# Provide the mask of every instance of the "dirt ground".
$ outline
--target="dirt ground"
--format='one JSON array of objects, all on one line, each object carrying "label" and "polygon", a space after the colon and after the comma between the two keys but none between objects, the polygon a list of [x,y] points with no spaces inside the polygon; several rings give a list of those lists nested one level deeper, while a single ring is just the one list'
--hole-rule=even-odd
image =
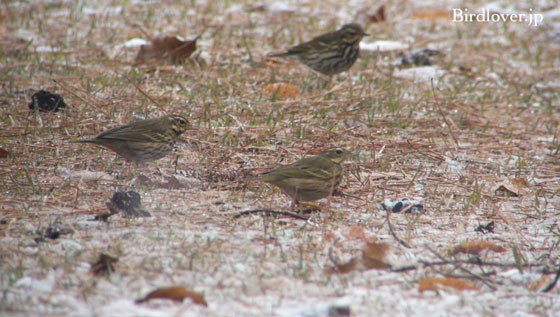
[{"label": "dirt ground", "polygon": [[[556,1],[480,2],[468,6],[456,1],[270,1],[3,1],[0,5],[0,316],[547,316],[560,316],[560,287],[556,285],[560,271],[560,139],[560,10]],[[344,147],[354,154],[344,163],[345,175],[340,188],[344,195],[318,201],[309,213],[286,214],[291,202],[279,189],[259,182],[247,183],[243,179],[331,147]],[[195,127],[181,136],[174,152],[163,159],[140,166],[131,165],[104,148],[71,142],[138,119],[158,117],[167,114],[181,114]],[[330,78],[316,73],[295,60],[268,57],[349,22],[361,23],[367,33],[357,63],[348,71]],[[510,21],[488,22],[453,22],[453,8],[508,14],[541,14],[541,25]],[[116,191],[136,191],[151,217],[127,217],[124,213],[110,214],[107,204]],[[67,107],[58,112],[29,110],[32,95],[41,89],[61,95]],[[178,49],[162,46],[138,57],[141,46],[165,37],[176,37],[187,42]],[[136,302],[155,290],[161,291],[142,302]]]}]

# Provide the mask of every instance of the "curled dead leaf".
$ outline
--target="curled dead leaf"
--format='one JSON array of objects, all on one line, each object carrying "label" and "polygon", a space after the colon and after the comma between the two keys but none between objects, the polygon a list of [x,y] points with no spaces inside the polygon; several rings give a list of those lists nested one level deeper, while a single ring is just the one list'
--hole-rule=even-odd
[{"label": "curled dead leaf", "polygon": [[496,184],[494,192],[495,196],[506,197],[517,197],[526,195],[530,193],[528,186],[528,184],[526,180],[522,178],[511,178],[497,184]]},{"label": "curled dead leaf", "polygon": [[280,83],[273,84],[269,84],[264,87],[264,92],[269,98],[284,99],[294,99],[300,95],[300,90],[295,86],[290,84]]},{"label": "curled dead leaf", "polygon": [[327,268],[325,271],[326,274],[345,274],[358,269],[358,265],[359,263],[357,258],[354,258],[349,261],[345,263],[341,264],[335,263],[335,267],[333,268]]},{"label": "curled dead leaf", "polygon": [[183,41],[173,36],[169,36],[152,40],[150,44],[142,45],[135,59],[135,65],[145,64],[153,62],[166,61],[175,64],[181,63],[188,59],[196,49],[196,42],[199,36],[192,40]]},{"label": "curled dead leaf", "polygon": [[508,250],[493,242],[484,240],[474,240],[470,241],[464,242],[454,248],[452,252],[453,255],[460,253],[473,254],[478,254],[484,250],[488,250],[500,253],[505,252]]},{"label": "curled dead leaf", "polygon": [[362,251],[362,258],[353,258],[348,262],[341,264],[335,262],[335,267],[325,270],[325,274],[345,274],[354,271],[366,271],[372,269],[382,270],[391,268],[390,264],[386,263],[387,254],[390,248],[388,244],[384,243],[367,242]]},{"label": "curled dead leaf", "polygon": [[479,290],[475,286],[468,282],[458,278],[446,277],[442,278],[427,278],[423,280],[419,284],[419,291],[421,292],[429,290],[435,291],[443,289],[453,289],[458,291],[471,290]]},{"label": "curled dead leaf", "polygon": [[181,302],[186,298],[190,298],[194,303],[207,307],[208,306],[202,294],[189,290],[184,287],[180,286],[175,287],[161,288],[155,290],[151,292],[143,298],[136,301],[136,303],[142,303],[152,299],[169,299],[174,301]]},{"label": "curled dead leaf", "polygon": [[552,280],[550,276],[548,275],[543,274],[538,280],[530,284],[529,289],[530,290],[534,292],[540,291],[542,290],[550,284]]},{"label": "curled dead leaf", "polygon": [[349,239],[366,240],[366,235],[363,227],[358,225],[354,225],[347,228],[346,229],[343,233],[346,238]]},{"label": "curled dead leaf", "polygon": [[381,5],[374,14],[368,14],[367,17],[368,18],[370,22],[375,23],[383,22],[386,20],[385,11],[385,6],[383,5]]},{"label": "curled dead leaf", "polygon": [[388,244],[384,243],[368,242],[363,250],[363,263],[366,269],[387,269],[391,268],[391,265],[386,263],[387,254],[390,248]]}]

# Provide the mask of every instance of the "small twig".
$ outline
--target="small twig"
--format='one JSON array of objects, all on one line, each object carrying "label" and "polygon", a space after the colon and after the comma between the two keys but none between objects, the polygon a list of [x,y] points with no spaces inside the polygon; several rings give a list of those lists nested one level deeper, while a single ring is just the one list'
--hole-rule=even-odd
[{"label": "small twig", "polygon": [[437,99],[434,87],[433,77],[431,80],[431,86],[434,100],[438,108],[439,112],[443,119],[448,129],[451,136],[456,144],[457,147],[459,147],[459,144],[457,139],[454,134],[450,124],[442,110],[439,102]]},{"label": "small twig", "polygon": [[237,219],[243,216],[251,214],[260,213],[264,213],[267,215],[275,214],[278,215],[289,216],[298,219],[306,221],[311,217],[306,217],[301,215],[297,213],[286,211],[281,211],[265,209],[255,209],[253,210],[246,210],[239,213],[233,217],[233,219]]},{"label": "small twig", "polygon": [[[462,267],[463,266],[456,265],[457,268],[473,277],[474,278],[481,281],[483,283],[491,289],[496,291],[496,287],[495,287],[478,274],[474,273],[467,269]],[[426,245],[427,248],[442,261],[446,261],[446,259],[436,251],[434,250],[430,247]]]},{"label": "small twig", "polygon": [[332,196],[348,197],[356,199],[362,201],[364,201],[364,199],[360,197],[352,195],[336,190],[335,190]]},{"label": "small twig", "polygon": [[556,286],[558,281],[560,278],[560,263],[554,279],[547,287],[542,290],[542,292],[550,292]]},{"label": "small twig", "polygon": [[154,40],[153,39],[153,38],[147,31],[140,23],[134,23],[133,26],[134,27],[138,28],[141,33],[150,41]]},{"label": "small twig", "polygon": [[333,241],[332,245],[329,248],[328,253],[328,257],[331,262],[336,266],[334,267],[340,267],[341,264],[335,258],[333,254],[334,248],[340,239],[341,238],[335,238]]},{"label": "small twig", "polygon": [[[509,267],[513,268],[517,268],[517,264],[513,263],[486,262],[478,260],[469,259],[467,260],[449,260],[437,261],[431,262],[422,260],[418,261],[422,266],[427,267],[437,266],[466,264],[484,266],[494,266],[507,268]],[[408,265],[397,268],[390,270],[393,272],[404,272],[419,269],[419,265]],[[524,266],[533,267],[543,266],[543,264],[537,264],[527,264]]]},{"label": "small twig", "polygon": [[142,94],[148,99],[155,105],[161,109],[164,110],[164,107],[161,105],[145,92],[135,83],[125,74],[123,72],[122,74],[117,72],[117,73],[125,78]]},{"label": "small twig", "polygon": [[[60,87],[75,97],[79,99],[85,103],[90,106],[94,106],[92,103],[86,100],[80,96],[75,93],[66,86],[68,84],[64,83],[64,85],[61,80],[56,79],[52,78],[52,81],[59,85]],[[74,90],[78,90],[76,88],[72,87]]]},{"label": "small twig", "polygon": [[387,210],[386,213],[386,218],[390,233],[400,244],[407,248],[410,248],[410,246],[404,241],[397,236],[390,221],[390,215],[391,211]]}]

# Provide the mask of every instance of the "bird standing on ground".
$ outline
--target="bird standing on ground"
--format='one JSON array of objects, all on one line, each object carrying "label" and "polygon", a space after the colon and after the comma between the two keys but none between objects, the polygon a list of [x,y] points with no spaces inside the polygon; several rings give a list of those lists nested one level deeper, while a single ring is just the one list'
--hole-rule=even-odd
[{"label": "bird standing on ground", "polygon": [[282,166],[250,179],[248,181],[260,181],[272,184],[278,187],[287,195],[293,199],[295,206],[301,201],[313,201],[332,196],[342,179],[343,171],[341,164],[350,154],[347,150],[340,148],[334,148],[322,152],[314,156],[306,157],[288,165]]},{"label": "bird standing on ground", "polygon": [[356,61],[359,55],[359,44],[363,37],[369,35],[364,32],[361,26],[355,23],[351,23],[342,26],[341,28],[333,32],[327,33],[313,39],[311,41],[300,44],[289,49],[284,53],[271,55],[271,57],[295,57],[312,69],[325,75],[334,75],[346,71],[351,68]]},{"label": "bird standing on ground", "polygon": [[94,138],[74,141],[76,143],[92,143],[103,146],[113,151],[127,160],[139,164],[160,159],[167,155],[173,148],[177,138],[190,127],[188,120],[181,116],[177,115],[169,115],[158,118],[134,122],[104,132]]}]

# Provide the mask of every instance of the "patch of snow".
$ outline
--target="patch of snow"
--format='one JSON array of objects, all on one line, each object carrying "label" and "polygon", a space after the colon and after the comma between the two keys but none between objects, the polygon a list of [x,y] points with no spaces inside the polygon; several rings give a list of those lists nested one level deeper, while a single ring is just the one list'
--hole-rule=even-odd
[{"label": "patch of snow", "polygon": [[36,52],[41,53],[58,52],[61,50],[58,48],[54,48],[50,46],[37,46],[35,49]]},{"label": "patch of snow", "polygon": [[104,172],[97,172],[85,170],[74,171],[64,167],[58,167],[56,171],[56,172],[61,174],[69,178],[81,178],[84,180],[112,180],[115,178],[114,177]]},{"label": "patch of snow", "polygon": [[553,142],[555,138],[555,136],[550,136],[546,137],[542,136],[541,137],[537,137],[537,141],[546,142]]},{"label": "patch of snow", "polygon": [[493,2],[491,3],[485,4],[481,7],[476,10],[477,13],[482,13],[483,11],[481,10],[486,9],[491,13],[514,14],[515,14],[519,13],[515,10],[514,10],[513,6],[509,6],[505,9],[500,2]]},{"label": "patch of snow", "polygon": [[14,32],[13,36],[17,38],[20,38],[28,42],[31,41],[33,41],[38,38],[38,35],[34,32],[30,30],[20,29],[19,29]]},{"label": "patch of snow", "polygon": [[87,316],[91,316],[91,311],[89,307],[86,303],[81,301],[76,298],[69,295],[63,294],[58,295],[50,297],[50,303],[57,307],[70,307],[72,316],[76,316],[77,317],[82,316],[86,317]]},{"label": "patch of snow", "polygon": [[83,251],[84,249],[84,247],[80,244],[72,240],[66,239],[60,241],[60,246],[63,250],[68,251]]},{"label": "patch of snow", "polygon": [[121,14],[123,10],[121,6],[114,6],[112,7],[83,7],[82,12],[87,15],[94,15],[98,14],[107,15],[116,15]]},{"label": "patch of snow", "polygon": [[283,2],[276,1],[271,4],[267,6],[268,10],[272,12],[295,12],[296,10],[296,8],[287,4]]},{"label": "patch of snow", "polygon": [[412,80],[415,82],[427,82],[429,83],[432,79],[437,82],[440,78],[446,74],[446,71],[441,69],[436,66],[425,66],[421,67],[417,67],[405,69],[401,69],[394,72],[394,76],[398,78]]},{"label": "patch of snow", "polygon": [[544,12],[541,13],[546,20],[551,19],[560,19],[560,9],[558,8],[556,9],[554,9]]},{"label": "patch of snow", "polygon": [[382,52],[400,50],[405,50],[409,48],[409,45],[401,42],[395,41],[379,40],[381,41],[377,41],[368,43],[364,42],[360,42],[360,49],[365,51]]},{"label": "patch of snow", "polygon": [[17,288],[22,288],[34,291],[35,292],[40,292],[44,293],[52,291],[56,283],[56,280],[53,272],[52,271],[48,273],[46,278],[41,280],[35,279],[31,277],[27,276],[20,279],[13,285]]},{"label": "patch of snow", "polygon": [[34,255],[38,253],[39,249],[35,247],[25,247],[20,249],[21,252],[28,255]]},{"label": "patch of snow", "polygon": [[139,38],[134,38],[127,41],[120,46],[123,46],[129,48],[140,47],[140,46],[149,44],[149,41]]},{"label": "patch of snow", "polygon": [[453,173],[459,173],[464,172],[466,166],[462,163],[452,159],[451,158],[446,156],[445,158],[445,162],[447,166],[446,170]]},{"label": "patch of snow", "polygon": [[[99,309],[98,314],[100,316],[112,317],[116,316],[125,317],[141,316],[150,317],[163,317],[175,315],[176,312],[172,312],[168,310],[163,310],[164,307],[160,307],[153,309],[144,304],[139,305],[130,300],[123,299],[119,299],[109,303]],[[176,310],[176,308],[172,310]]]}]

